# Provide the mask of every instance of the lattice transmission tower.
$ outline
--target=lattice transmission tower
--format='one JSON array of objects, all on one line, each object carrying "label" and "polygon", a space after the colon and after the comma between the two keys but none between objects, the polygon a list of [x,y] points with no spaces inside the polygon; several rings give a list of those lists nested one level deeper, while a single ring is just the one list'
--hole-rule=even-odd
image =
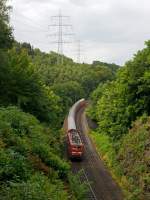
[{"label": "lattice transmission tower", "polygon": [[[57,44],[57,54],[58,52],[57,60],[57,64],[63,64],[63,45],[66,44],[71,43],[71,40],[66,40],[67,35],[68,36],[70,36],[75,35],[72,32],[72,25],[69,23],[68,22],[70,18],[71,17],[63,15],[62,16],[61,11],[59,11],[59,14],[55,16],[51,16],[51,21],[52,23],[48,26],[53,28],[54,33],[52,33],[48,36],[54,37],[55,39],[54,41],[50,41],[52,42],[50,43]],[[69,29],[66,29],[67,28]]]}]

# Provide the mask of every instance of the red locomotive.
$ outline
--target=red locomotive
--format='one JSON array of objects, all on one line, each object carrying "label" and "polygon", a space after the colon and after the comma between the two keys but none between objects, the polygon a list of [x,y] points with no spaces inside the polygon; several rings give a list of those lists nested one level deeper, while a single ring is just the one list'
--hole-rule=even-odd
[{"label": "red locomotive", "polygon": [[83,156],[84,148],[84,146],[81,140],[80,135],[76,127],[76,124],[75,119],[77,111],[84,105],[85,105],[85,101],[86,100],[82,99],[78,101],[77,101],[71,108],[69,112],[68,119],[67,137],[68,147],[68,153],[70,158],[80,158],[80,160]]}]

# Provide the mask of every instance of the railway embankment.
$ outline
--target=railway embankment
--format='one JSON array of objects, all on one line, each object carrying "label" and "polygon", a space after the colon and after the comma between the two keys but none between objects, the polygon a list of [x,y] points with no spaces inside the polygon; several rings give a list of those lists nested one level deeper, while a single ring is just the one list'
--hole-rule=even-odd
[{"label": "railway embankment", "polygon": [[[118,151],[116,153],[116,148],[113,146],[115,145],[108,135],[100,133],[96,130],[90,130],[89,135],[92,140],[101,159],[104,161],[105,165],[109,170],[112,176],[121,188],[124,194],[124,198],[130,200],[134,199],[139,200],[149,200],[150,198],[150,153],[150,117],[145,117],[147,118],[142,118],[138,120],[134,123],[132,128],[129,130],[128,134],[124,136],[120,142]],[[88,129],[88,124],[85,128]]]}]

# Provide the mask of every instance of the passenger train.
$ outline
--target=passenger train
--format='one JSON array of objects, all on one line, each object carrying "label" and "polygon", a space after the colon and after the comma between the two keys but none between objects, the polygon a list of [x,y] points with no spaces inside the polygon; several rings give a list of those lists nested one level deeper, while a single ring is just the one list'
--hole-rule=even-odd
[{"label": "passenger train", "polygon": [[81,140],[80,134],[77,128],[76,123],[76,115],[78,111],[79,111],[81,107],[85,105],[85,99],[80,99],[82,100],[77,101],[71,108],[68,115],[67,122],[68,126],[67,127],[67,142],[68,154],[70,158],[78,158],[82,159],[83,158],[84,150],[84,146]]}]

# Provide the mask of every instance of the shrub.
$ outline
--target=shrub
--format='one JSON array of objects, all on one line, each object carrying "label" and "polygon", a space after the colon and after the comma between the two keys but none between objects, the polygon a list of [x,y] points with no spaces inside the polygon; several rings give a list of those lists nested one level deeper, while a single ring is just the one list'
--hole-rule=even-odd
[{"label": "shrub", "polygon": [[9,186],[5,187],[3,187],[0,193],[0,199],[3,200],[46,200],[67,200],[67,193],[62,189],[64,189],[62,183],[59,181],[54,182],[56,183],[51,183],[48,178],[41,174],[36,174],[32,176],[31,177],[27,182],[14,183],[16,182],[10,182]]},{"label": "shrub", "polygon": [[76,198],[78,200],[85,200],[87,199],[88,187],[88,183],[86,181],[82,183],[81,184],[80,177],[81,176],[83,172],[81,171],[79,172],[77,173],[79,174],[74,175],[70,173],[68,174],[68,178],[71,190],[73,194]]},{"label": "shrub", "polygon": [[22,180],[26,180],[30,177],[32,170],[31,166],[26,158],[20,154],[11,150],[8,150],[0,149],[0,181],[8,181],[13,180],[17,181]]},{"label": "shrub", "polygon": [[137,200],[148,200],[150,197],[150,173],[149,169],[150,161],[150,119],[148,116],[146,121],[145,117],[141,117],[141,119],[137,120],[133,125],[133,127],[129,132],[122,140],[122,144],[119,153],[118,159],[120,163],[123,170],[124,174],[128,177],[130,185],[127,189],[132,194],[131,196]]},{"label": "shrub", "polygon": [[[56,178],[64,178],[67,174],[70,168],[68,164],[63,160],[59,156],[59,135],[53,133],[49,128],[42,125],[40,123],[37,119],[30,114],[25,113],[16,107],[11,106],[6,108],[0,108],[0,134],[1,138],[0,143],[0,161],[1,159],[0,168],[1,166],[0,175],[0,179],[4,185],[9,181],[17,182],[23,181],[27,181],[33,172],[37,171],[41,171],[48,175],[51,180],[56,180]],[[39,165],[37,168],[37,163]]]},{"label": "shrub", "polygon": [[52,167],[56,170],[58,170],[58,173],[60,177],[62,177],[66,176],[70,168],[68,164],[57,156],[57,155],[51,152],[49,146],[40,144],[36,145],[35,145],[33,149],[33,152],[39,155],[39,156],[43,161],[44,162],[48,165]]}]

